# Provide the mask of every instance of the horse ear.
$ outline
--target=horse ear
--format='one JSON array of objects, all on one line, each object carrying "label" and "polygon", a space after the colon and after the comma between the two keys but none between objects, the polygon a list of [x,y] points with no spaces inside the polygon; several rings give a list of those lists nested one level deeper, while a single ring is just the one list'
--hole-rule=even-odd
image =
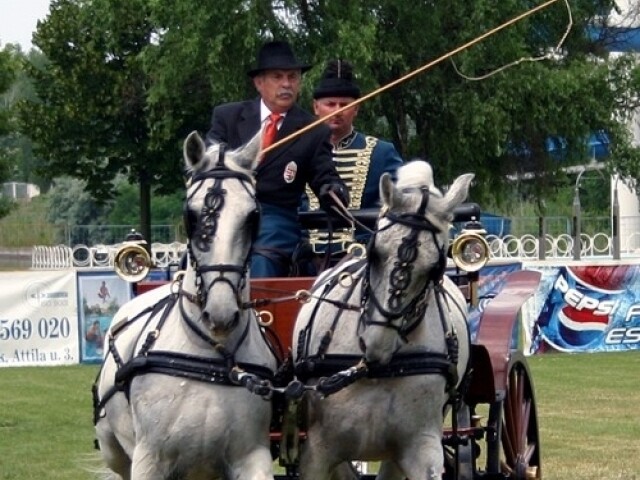
[{"label": "horse ear", "polygon": [[394,184],[391,175],[386,171],[380,178],[379,184],[380,196],[384,208],[389,208],[398,202],[398,195]]},{"label": "horse ear", "polygon": [[458,177],[447,191],[444,200],[447,205],[451,209],[465,201],[468,195],[470,186],[475,175],[471,173],[465,174]]},{"label": "horse ear", "polygon": [[194,169],[200,164],[204,156],[206,148],[204,142],[197,131],[192,131],[187,137],[184,143],[183,152],[185,163],[187,168]]},{"label": "horse ear", "polygon": [[240,166],[248,170],[255,170],[259,160],[259,153],[261,145],[261,133],[259,130],[258,133],[248,142],[234,151],[234,161]]}]

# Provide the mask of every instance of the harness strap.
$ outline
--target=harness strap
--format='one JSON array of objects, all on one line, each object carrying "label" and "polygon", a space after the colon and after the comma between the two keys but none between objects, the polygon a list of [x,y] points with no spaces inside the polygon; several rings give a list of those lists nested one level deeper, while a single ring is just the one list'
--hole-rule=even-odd
[{"label": "harness strap", "polygon": [[[367,364],[367,371],[366,378],[373,379],[432,374],[440,374],[446,377],[451,363],[446,354],[427,352],[396,354],[387,365],[375,364]],[[295,374],[304,383],[310,379],[331,376],[357,364],[363,358],[357,355],[339,354],[328,354],[323,357],[310,357],[297,363],[295,367]]]},{"label": "harness strap", "polygon": [[[338,311],[336,314],[328,331],[325,332],[321,341],[318,351],[318,355],[324,356],[330,344],[339,321],[345,309],[352,309],[344,300],[338,304]],[[362,278],[358,278],[355,282],[354,280],[351,285],[344,294],[343,299],[348,300],[359,283]],[[322,300],[325,300],[324,296],[330,292],[325,290]],[[339,283],[337,282],[332,282],[332,288]],[[335,306],[336,302],[332,301],[332,302]]]},{"label": "harness strap", "polygon": [[165,308],[165,311],[170,310],[175,303],[175,298],[172,294],[160,300],[158,303],[157,303],[144,309],[132,318],[128,319],[126,318],[111,328],[108,339],[108,350],[112,355],[116,364],[122,367],[123,361],[115,345],[115,338],[127,327],[145,315],[150,313],[147,323],[156,316],[161,309]]},{"label": "harness strap", "polygon": [[[448,356],[451,362],[448,377],[447,375],[449,394],[450,398],[455,398],[456,394],[456,385],[458,384],[459,378],[457,369],[459,360],[459,340],[457,332],[452,323],[448,321],[449,316],[445,314],[443,303],[446,303],[448,309],[450,312],[449,301],[450,297],[440,284],[436,286],[435,296],[444,334],[447,347]],[[464,314],[459,305],[454,301],[453,303],[457,306],[459,311]]]},{"label": "harness strap", "polygon": [[[229,377],[229,369],[225,359],[204,357],[176,352],[164,351],[151,351],[145,356],[135,357],[116,373],[116,384],[124,385],[130,382],[134,376],[150,373],[158,373],[197,380],[209,383],[229,385],[236,385]],[[271,381],[274,377],[274,373],[267,367],[250,363],[239,362],[237,366],[245,371]]]},{"label": "harness strap", "polygon": [[171,294],[166,302],[165,301],[161,302],[164,304],[164,309],[160,318],[154,330],[153,330],[148,333],[144,343],[142,346],[138,355],[146,355],[153,345],[158,337],[162,328],[164,325],[177,300],[177,295]]},{"label": "harness strap", "polygon": [[366,261],[364,259],[348,265],[337,274],[332,276],[328,282],[324,283],[321,282],[313,285],[311,292],[314,293],[323,285],[322,294],[315,296],[317,301],[311,314],[309,322],[304,329],[300,331],[298,342],[299,347],[298,356],[305,356],[309,354],[309,349],[311,338],[310,334],[321,303],[328,303],[336,307],[338,310],[330,327],[324,334],[317,355],[323,355],[328,348],[339,320],[344,310],[361,311],[361,306],[348,303],[348,300],[359,283],[362,279],[362,276],[357,277],[343,297],[343,300],[335,300],[326,298],[333,288],[340,284],[340,278],[343,273],[350,275],[353,279],[356,273],[362,268]]}]

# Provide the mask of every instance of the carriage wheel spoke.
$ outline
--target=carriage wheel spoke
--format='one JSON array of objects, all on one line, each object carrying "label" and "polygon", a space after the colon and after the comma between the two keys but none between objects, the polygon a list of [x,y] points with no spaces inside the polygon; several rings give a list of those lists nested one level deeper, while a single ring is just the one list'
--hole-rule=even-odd
[{"label": "carriage wheel spoke", "polygon": [[504,458],[501,465],[502,473],[510,478],[519,479],[537,478],[537,467],[529,467],[537,452],[537,439],[530,438],[530,427],[532,419],[533,405],[532,399],[528,392],[529,387],[526,380],[526,373],[521,369],[516,367],[509,373],[508,388],[503,405],[502,436],[501,440]]}]

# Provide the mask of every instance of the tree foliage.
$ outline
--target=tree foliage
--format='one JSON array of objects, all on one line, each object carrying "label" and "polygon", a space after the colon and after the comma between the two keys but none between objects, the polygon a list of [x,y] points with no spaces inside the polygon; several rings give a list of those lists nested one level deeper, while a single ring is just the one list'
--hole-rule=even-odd
[{"label": "tree foliage", "polygon": [[[140,215],[140,210],[137,204],[137,190],[135,186],[123,181],[116,181],[116,188],[117,194],[110,204],[105,216],[104,223],[111,225],[136,225]],[[151,209],[155,225],[178,225],[182,220],[182,206],[184,199],[184,192],[180,191],[170,195],[154,195],[151,199]]]},{"label": "tree foliage", "polygon": [[[499,199],[506,175],[534,173],[529,195],[541,200],[555,188],[550,174],[569,162],[585,162],[585,138],[595,130],[607,130],[613,143],[610,168],[635,178],[640,166],[637,150],[632,147],[625,123],[637,105],[635,94],[640,85],[639,69],[628,57],[608,58],[605,39],[587,36],[587,26],[606,25],[615,0],[590,0],[560,1],[490,36],[390,89],[388,84],[445,55],[538,4],[530,1],[453,0],[446,2],[391,0],[245,0],[53,0],[49,17],[39,24],[34,41],[49,61],[45,67],[30,69],[41,102],[24,105],[22,115],[23,128],[38,139],[38,150],[50,175],[67,174],[86,179],[88,188],[100,199],[113,193],[113,179],[121,173],[141,186],[143,233],[150,186],[168,192],[181,185],[180,163],[181,142],[190,130],[207,131],[210,113],[214,104],[250,97],[255,94],[246,73],[260,44],[272,38],[288,38],[301,58],[316,65],[306,76],[301,103],[310,108],[312,86],[329,58],[343,57],[353,61],[364,93],[386,88],[362,104],[357,126],[362,130],[391,139],[406,158],[421,157],[432,161],[438,180],[444,184],[462,172],[475,171],[474,200]],[[561,156],[548,154],[548,139],[556,139],[564,145]],[[571,6],[572,27],[558,52],[555,48],[565,34],[570,21],[567,5]],[[520,61],[549,54],[544,61]]]},{"label": "tree foliage", "polygon": [[[17,105],[23,101],[38,101],[31,80],[25,71],[25,63],[42,64],[43,58],[42,54],[36,50],[31,50],[28,54],[23,53],[18,45],[8,45],[3,52],[7,56],[10,66],[4,72],[5,77],[11,79],[8,87],[5,92],[1,95],[2,101],[0,108],[0,124],[2,124],[0,136],[0,161],[4,166],[4,176],[0,173],[0,181],[9,180],[36,184],[42,192],[47,191],[49,184],[37,173],[38,159],[34,154],[32,137],[20,133],[18,118]],[[7,72],[11,72],[11,76],[7,76]]]},{"label": "tree foliage", "polygon": [[[6,181],[10,180],[12,171],[12,157],[13,153],[8,141],[8,137],[13,130],[13,125],[11,111],[10,89],[15,79],[18,69],[18,65],[12,52],[12,47],[9,46],[0,51],[0,156],[0,185]],[[0,194],[0,218],[7,215],[11,211],[12,203],[9,199],[3,198]]]},{"label": "tree foliage", "polygon": [[155,178],[155,163],[161,163],[167,152],[150,148],[147,124],[146,103],[149,80],[142,67],[140,53],[149,43],[151,27],[148,21],[148,2],[139,0],[114,1],[110,0],[53,0],[48,18],[39,24],[33,41],[46,56],[49,63],[43,68],[32,67],[30,71],[41,102],[24,104],[21,117],[23,128],[38,139],[38,151],[44,160],[43,171],[53,175],[69,175],[86,180],[88,188],[100,202],[110,198],[114,192],[112,181],[117,174],[125,174],[141,188],[141,221],[144,229],[149,226],[149,199],[150,185],[161,180],[160,185],[176,184],[174,177],[166,179]]},{"label": "tree foliage", "polygon": [[94,225],[105,215],[105,205],[99,205],[86,189],[86,182],[82,180],[66,176],[61,176],[57,178],[48,195],[49,206],[47,214],[47,219],[55,225],[69,226],[86,225]]},{"label": "tree foliage", "polygon": [[[18,65],[12,52],[11,45],[0,51],[0,139],[5,139],[3,138],[13,131],[11,112],[10,88],[14,82],[18,69]],[[0,148],[0,183],[9,179],[10,173],[10,167],[7,148]]]}]

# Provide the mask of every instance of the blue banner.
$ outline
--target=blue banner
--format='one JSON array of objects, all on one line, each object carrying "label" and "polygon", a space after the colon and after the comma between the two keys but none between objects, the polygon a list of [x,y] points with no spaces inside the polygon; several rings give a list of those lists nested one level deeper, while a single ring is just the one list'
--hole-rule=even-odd
[{"label": "blue banner", "polygon": [[539,300],[540,310],[532,327],[530,353],[543,353],[548,351],[581,352],[620,351],[640,348],[640,265],[582,265],[539,268],[534,269],[543,272],[539,289],[536,295]]},{"label": "blue banner", "polygon": [[478,290],[478,307],[470,307],[468,320],[472,342],[475,342],[481,318],[487,303],[498,294],[504,286],[507,276],[512,272],[521,270],[523,265],[519,262],[489,265],[482,268],[479,273]]}]

